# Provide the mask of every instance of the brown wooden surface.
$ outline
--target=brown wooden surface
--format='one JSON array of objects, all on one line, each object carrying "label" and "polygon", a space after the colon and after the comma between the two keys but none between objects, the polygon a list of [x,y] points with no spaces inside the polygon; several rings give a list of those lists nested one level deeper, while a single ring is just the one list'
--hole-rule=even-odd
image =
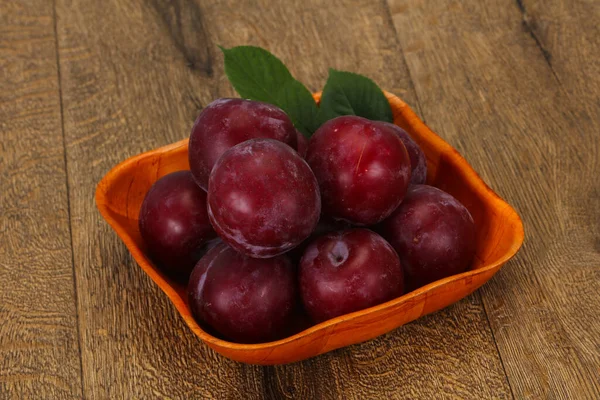
[{"label": "brown wooden surface", "polygon": [[0,1],[0,399],[43,397],[61,399],[80,397],[82,393],[75,296],[73,282],[72,254],[69,224],[69,208],[61,120],[60,87],[57,71],[53,8],[48,2],[34,0],[25,7]]},{"label": "brown wooden surface", "polygon": [[525,0],[512,4],[501,1],[447,1],[431,0],[407,7],[408,2],[397,1],[390,4],[393,16],[426,122],[436,131],[444,133],[492,186],[497,188],[520,212],[524,221],[526,236],[525,246],[511,267],[505,269],[480,292],[514,397],[600,398],[600,247],[600,106],[600,68],[597,53],[600,48],[600,3],[578,1],[530,2]]},{"label": "brown wooden surface", "polygon": [[[133,0],[1,1],[0,13],[0,398],[345,398],[600,398],[600,172],[600,3],[587,0],[489,0],[289,1]],[[198,111],[216,97],[235,95],[225,77],[217,45],[255,44],[268,48],[290,66],[294,75],[314,90],[323,86],[329,66],[364,73],[409,103],[435,131],[457,148],[496,191],[517,207],[525,223],[525,248],[488,285],[459,303],[377,339],[296,364],[277,367],[258,367],[239,364],[218,356],[189,332],[165,297],[140,270],[93,205],[94,186],[114,164],[133,155],[186,137]]]}]

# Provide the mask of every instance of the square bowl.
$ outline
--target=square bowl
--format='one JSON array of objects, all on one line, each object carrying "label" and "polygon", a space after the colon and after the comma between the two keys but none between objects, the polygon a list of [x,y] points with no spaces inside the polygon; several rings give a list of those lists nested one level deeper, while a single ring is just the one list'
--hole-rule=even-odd
[{"label": "square bowl", "polygon": [[[99,183],[96,192],[97,207],[102,215],[123,241],[141,268],[166,294],[192,331],[209,346],[226,357],[242,362],[266,365],[290,363],[312,357],[342,347],[372,339],[425,315],[446,307],[469,295],[493,276],[521,247],[524,235],[521,219],[513,208],[490,189],[461,155],[452,147],[429,129],[401,99],[386,92],[394,117],[394,123],[405,129],[422,148],[427,158],[428,170],[427,182],[451,194],[469,209],[474,219],[477,230],[476,255],[469,271],[436,281],[388,302],[322,322],[296,334],[274,342],[251,344],[233,343],[214,336],[202,329],[194,319],[188,306],[185,286],[170,279],[159,270],[148,257],[138,227],[138,214],[145,194],[158,178],[175,171],[188,169],[188,139],[127,159],[112,169]],[[314,99],[321,100],[318,92]]]}]

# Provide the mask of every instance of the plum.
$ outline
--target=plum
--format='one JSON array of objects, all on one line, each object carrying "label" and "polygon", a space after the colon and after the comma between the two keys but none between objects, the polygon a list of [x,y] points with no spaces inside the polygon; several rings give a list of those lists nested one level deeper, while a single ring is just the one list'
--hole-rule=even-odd
[{"label": "plum", "polygon": [[298,264],[305,250],[314,240],[323,235],[335,231],[339,231],[352,228],[350,224],[344,221],[330,219],[322,215],[317,225],[309,237],[296,247],[289,252],[287,254],[294,264]]},{"label": "plum", "polygon": [[296,149],[297,145],[297,137],[296,130],[286,113],[277,107],[266,103],[241,99],[222,98],[214,101],[204,108],[196,120],[190,136],[188,155],[191,170],[196,182],[206,191],[211,170],[219,158],[226,150],[235,145],[254,138],[272,138],[285,143]]},{"label": "plum", "polygon": [[245,256],[237,252],[225,243],[221,243],[211,249],[198,263],[191,274],[188,286],[188,302],[193,315],[199,322],[204,322],[226,338],[241,343],[255,343],[276,340],[289,333],[292,324],[296,323],[295,313],[299,302],[296,278],[289,260],[285,255],[268,259],[258,259]]},{"label": "plum", "polygon": [[322,198],[324,214],[334,218],[346,220],[357,225],[372,225],[388,217],[401,202],[409,184],[411,172],[410,159],[406,148],[395,131],[380,123],[355,116],[341,116],[328,121],[319,128],[310,139],[306,159],[318,180]]},{"label": "plum", "polygon": [[190,171],[179,171],[164,176],[155,182],[144,198],[139,214],[139,230],[147,249],[151,256],[165,272],[175,278],[186,279],[198,260],[205,244],[216,235],[209,221],[206,201],[208,196],[195,182]]},{"label": "plum", "polygon": [[387,126],[399,136],[406,148],[411,162],[411,175],[410,184],[424,184],[427,176],[427,166],[425,154],[422,150],[406,131],[397,125],[385,122],[380,123]]},{"label": "plum", "polygon": [[251,257],[272,257],[283,253],[298,245],[311,234],[318,222],[321,208],[321,202],[317,181],[309,166],[291,147],[272,139],[253,139],[234,146],[224,153],[212,170],[209,181],[208,202],[209,218],[214,228],[222,239],[237,250]]},{"label": "plum", "polygon": [[299,131],[297,131],[297,151],[300,155],[303,159],[306,155],[306,154],[308,147],[308,139]]},{"label": "plum", "polygon": [[398,256],[390,244],[379,235],[367,229],[359,228],[329,233],[313,241],[305,251],[300,263],[299,273],[301,297],[306,310],[314,321],[319,322],[376,305],[400,296],[403,292],[403,270]]},{"label": "plum", "polygon": [[404,269],[408,287],[413,289],[434,281],[465,271],[468,267],[475,254],[476,234],[473,218],[467,209],[451,195],[431,186],[425,185],[411,185],[402,203],[394,213],[381,224],[380,232],[386,238],[399,254]]}]

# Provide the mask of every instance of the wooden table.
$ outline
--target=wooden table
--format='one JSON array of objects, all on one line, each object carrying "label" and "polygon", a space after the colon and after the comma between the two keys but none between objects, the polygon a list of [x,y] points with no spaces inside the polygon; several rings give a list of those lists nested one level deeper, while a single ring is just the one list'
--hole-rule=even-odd
[{"label": "wooden table", "polygon": [[[164,0],[2,0],[0,12],[0,398],[49,399],[189,398],[406,399],[471,398],[600,399],[600,2],[592,0],[338,0],[334,1]],[[435,131],[457,148],[499,194],[515,206],[524,220],[526,240],[521,252],[486,286],[459,303],[377,339],[292,365],[269,367],[244,365],[220,357],[191,334],[166,298],[142,272],[95,208],[93,195],[97,182],[112,166],[130,156],[185,138],[201,108],[217,97],[236,96],[224,74],[219,45],[227,46],[257,44],[277,54],[312,91],[322,88],[329,67],[360,72],[407,101]]]}]

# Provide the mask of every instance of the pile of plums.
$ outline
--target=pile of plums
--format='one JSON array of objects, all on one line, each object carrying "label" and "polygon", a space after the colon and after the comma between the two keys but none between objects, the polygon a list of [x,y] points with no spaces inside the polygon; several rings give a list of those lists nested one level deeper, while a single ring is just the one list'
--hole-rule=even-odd
[{"label": "pile of plums", "polygon": [[160,178],[147,193],[140,210],[139,227],[148,253],[167,275],[187,282],[190,309],[199,323],[226,339],[242,343],[255,343],[279,339],[315,323],[373,306],[398,297],[407,291],[467,269],[475,253],[475,229],[473,220],[466,208],[450,195],[425,183],[427,166],[423,152],[404,130],[395,125],[354,116],[341,116],[324,123],[309,140],[297,131],[287,115],[280,108],[264,103],[239,99],[219,99],[207,106],[195,121],[189,141],[189,160],[191,171],[179,171]]}]

